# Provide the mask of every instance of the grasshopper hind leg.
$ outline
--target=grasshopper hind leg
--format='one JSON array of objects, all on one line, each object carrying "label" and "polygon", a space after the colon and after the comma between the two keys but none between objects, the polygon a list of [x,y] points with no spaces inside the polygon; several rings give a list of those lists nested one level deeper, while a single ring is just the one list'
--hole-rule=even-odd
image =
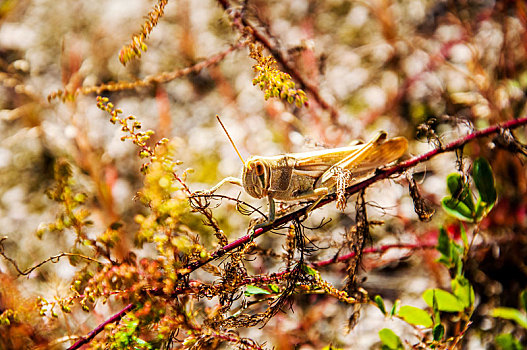
[{"label": "grasshopper hind leg", "polygon": [[307,210],[306,209],[305,216],[307,217],[311,211],[315,209],[318,204],[322,201],[329,192],[329,189],[326,187],[321,187],[323,188],[318,188],[314,190],[313,194],[317,196],[319,196],[318,197],[315,202],[312,203]]}]

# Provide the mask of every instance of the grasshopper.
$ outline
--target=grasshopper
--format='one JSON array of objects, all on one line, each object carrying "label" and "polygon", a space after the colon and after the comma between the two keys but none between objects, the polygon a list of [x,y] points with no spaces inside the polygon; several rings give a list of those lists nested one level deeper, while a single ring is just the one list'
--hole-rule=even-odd
[{"label": "grasshopper", "polygon": [[[249,195],[258,199],[267,197],[269,204],[269,214],[267,222],[257,225],[259,228],[275,221],[275,200],[284,201],[317,200],[312,207],[326,195],[336,191],[344,201],[341,208],[345,205],[345,188],[353,183],[369,174],[378,167],[393,162],[402,156],[407,149],[408,141],[403,137],[387,138],[386,132],[381,131],[368,142],[355,141],[344,147],[300,153],[293,153],[267,157],[261,156],[253,156],[244,161],[218,116],[217,118],[244,165],[241,178],[227,177],[204,194],[212,194],[227,182],[244,188]],[[347,174],[347,180],[342,185],[342,174]]]}]

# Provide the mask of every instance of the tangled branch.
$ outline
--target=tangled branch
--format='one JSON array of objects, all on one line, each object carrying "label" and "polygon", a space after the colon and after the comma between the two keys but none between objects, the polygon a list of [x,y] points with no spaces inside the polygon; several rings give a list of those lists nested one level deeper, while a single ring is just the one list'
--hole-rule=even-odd
[{"label": "tangled branch", "polygon": [[[506,130],[517,128],[527,124],[527,117],[524,117],[476,131],[440,147],[390,167],[378,170],[376,174],[365,180],[348,187],[345,192],[350,195],[357,193],[377,182],[396,174],[400,174],[407,170],[440,154],[457,150],[473,140],[497,133],[502,133]],[[323,206],[338,199],[336,194],[331,194],[316,204],[314,208],[309,204],[293,212],[276,219],[273,223],[255,230],[253,234],[246,235],[220,248],[211,254],[208,259],[187,265],[186,273],[179,274],[178,278],[185,278],[192,272],[214,260],[223,256],[227,253],[242,246],[248,242],[265,233],[282,226],[287,223],[305,216],[309,211]],[[117,322],[128,312],[135,308],[133,304],[128,304],[126,307],[94,329],[87,336],[83,337],[67,350],[77,349],[87,343],[103,330],[106,325]],[[396,248],[413,250],[418,249],[429,249],[435,246],[435,244],[396,244],[364,249],[362,254],[381,253],[389,249]],[[348,254],[336,257],[329,260],[312,263],[313,267],[322,267],[337,262],[347,261],[357,256],[357,252],[353,251]],[[245,278],[243,283],[254,283],[258,281],[269,281],[280,278],[292,272],[288,270],[266,276]]]},{"label": "tangled branch", "polygon": [[0,255],[12,265],[15,269],[19,275],[28,275],[36,269],[49,262],[58,263],[61,257],[79,258],[83,259],[103,265],[104,263],[95,259],[81,254],[73,253],[66,253],[64,252],[50,257],[44,260],[39,263],[28,268],[23,270],[19,267],[15,260],[9,257],[5,253],[5,249],[3,243],[8,237],[0,237]]},{"label": "tangled branch", "polygon": [[222,51],[202,61],[187,67],[173,71],[148,76],[143,79],[132,81],[126,81],[110,82],[105,84],[82,87],[74,91],[57,90],[49,94],[47,98],[50,101],[56,98],[60,98],[64,100],[73,98],[79,94],[86,95],[94,93],[100,95],[104,92],[111,91],[109,92],[128,90],[144,87],[148,87],[157,84],[163,84],[188,75],[193,73],[197,73],[206,68],[217,64],[223,60],[227,55],[246,44],[242,42],[239,42]]},{"label": "tangled branch", "polygon": [[[502,132],[502,130],[517,128],[527,124],[527,117],[513,120],[470,133],[458,139],[440,147],[387,168],[380,169],[372,176],[347,188],[345,192],[349,195],[357,193],[375,183],[396,174],[400,174],[407,170],[440,154],[456,150],[462,147],[475,139]],[[256,229],[253,234],[246,235],[226,245],[212,253],[208,259],[201,261],[192,263],[187,266],[188,270],[182,277],[210,262],[225,255],[226,253],[239,247],[253,239],[267,232],[280,227],[289,222],[300,218],[306,215],[312,210],[322,207],[336,200],[338,195],[335,193],[328,195],[314,206],[309,204],[295,211],[278,218],[273,222],[263,227]]]}]

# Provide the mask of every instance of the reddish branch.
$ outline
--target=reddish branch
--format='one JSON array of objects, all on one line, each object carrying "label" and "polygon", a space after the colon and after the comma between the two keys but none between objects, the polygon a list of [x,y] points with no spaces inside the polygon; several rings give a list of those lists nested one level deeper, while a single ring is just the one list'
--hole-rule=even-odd
[{"label": "reddish branch", "polygon": [[117,322],[128,312],[132,310],[135,306],[131,303],[124,308],[120,311],[99,325],[84,337],[82,337],[76,342],[67,349],[69,350],[78,349],[83,345],[87,344],[98,334],[103,330],[106,325],[111,324]]},{"label": "reddish branch", "polygon": [[[268,49],[273,56],[295,80],[299,82],[302,88],[308,91],[322,108],[329,111],[333,122],[337,122],[339,114],[338,110],[322,97],[316,85],[304,78],[296,67],[267,35],[250,23],[247,19],[239,10],[233,13],[234,23],[243,34],[246,28],[249,28],[254,38]],[[225,11],[232,11],[231,7],[228,0],[218,0]]]},{"label": "reddish branch", "polygon": [[[77,349],[91,341],[95,336],[103,330],[106,325],[117,322],[128,312],[136,307],[132,304],[128,304],[125,308],[98,326],[87,335],[78,340],[75,344],[68,348],[68,350],[72,350]],[[436,245],[432,243],[416,244],[409,244],[399,243],[397,244],[383,245],[383,246],[364,249],[363,254],[382,253],[390,249],[396,248],[409,250],[426,249],[432,248]],[[281,279],[291,271],[283,271],[268,275],[248,277],[244,280],[242,284],[245,285],[263,283],[269,283]],[[323,267],[338,262],[346,261],[354,257],[356,255],[355,251],[350,253],[327,260],[312,263],[311,265],[315,267]],[[180,294],[187,293],[193,293],[196,289],[197,285],[193,285],[194,288],[178,288],[170,295],[173,297]],[[197,281],[191,281],[195,283],[201,284]]]},{"label": "reddish branch", "polygon": [[[399,243],[393,244],[383,245],[379,247],[371,247],[363,250],[363,254],[383,253],[391,249],[402,249],[407,250],[430,249],[435,247],[436,243],[423,243],[419,244]],[[260,276],[255,276],[246,278],[243,283],[245,285],[249,284],[268,283],[278,280],[291,271],[283,271],[281,272],[273,273],[268,275]],[[339,256],[335,256],[334,258],[326,260],[310,263],[311,266],[316,267],[323,267],[339,262],[343,262],[351,259],[356,256],[357,252],[351,252],[347,254]]]},{"label": "reddish branch", "polygon": [[[351,195],[362,190],[378,181],[385,179],[393,175],[401,173],[442,153],[449,152],[462,147],[466,144],[478,138],[488,136],[497,133],[501,130],[517,128],[527,124],[527,117],[524,117],[476,131],[443,146],[390,167],[378,170],[376,174],[367,179],[347,188],[347,194]],[[312,205],[308,205],[300,209],[277,219],[272,223],[262,228],[257,229],[252,235],[246,235],[219,249],[212,253],[208,259],[187,265],[185,273],[181,273],[178,277],[183,278],[193,271],[214,260],[242,246],[251,240],[263,234],[279,227],[295,219],[299,219],[306,214]],[[103,330],[106,325],[114,322],[118,322],[125,314],[134,308],[134,304],[128,304],[124,309],[107,320],[73,345],[68,350],[78,349],[81,346],[87,343]],[[423,244],[395,244],[365,249],[362,253],[380,253],[392,248],[413,249],[431,248],[431,245]],[[354,257],[356,253],[352,252],[329,260],[314,263],[313,266],[318,267],[325,266],[335,262],[340,262]],[[333,194],[328,196],[318,203],[313,209],[321,207],[335,200],[337,195]],[[289,272],[285,271],[267,276],[267,278],[276,279]],[[257,281],[254,277],[246,279],[246,283],[253,283]]]},{"label": "reddish branch", "polygon": [[109,82],[109,83],[99,85],[83,87],[71,92],[60,90],[55,91],[48,95],[48,101],[55,98],[63,96],[66,93],[71,93],[75,95],[79,93],[85,95],[93,93],[100,94],[106,91],[120,91],[151,86],[155,84],[160,84],[167,83],[178,78],[188,75],[192,73],[197,73],[204,69],[219,63],[229,54],[245,44],[241,42],[238,42],[223,51],[193,65],[174,71],[161,73],[156,75],[152,75],[140,80],[130,81]]},{"label": "reddish branch", "polygon": [[[410,251],[421,249],[430,249],[435,247],[437,243],[423,243],[417,244],[399,243],[394,244],[384,245],[379,247],[375,247],[365,248],[362,253],[365,254],[382,253],[390,249],[398,248],[399,249],[412,250]],[[311,264],[315,267],[321,267],[326,266],[332,264],[336,262],[343,262],[351,259],[356,256],[357,252],[350,252],[350,253],[333,258],[328,260],[320,261]]]}]

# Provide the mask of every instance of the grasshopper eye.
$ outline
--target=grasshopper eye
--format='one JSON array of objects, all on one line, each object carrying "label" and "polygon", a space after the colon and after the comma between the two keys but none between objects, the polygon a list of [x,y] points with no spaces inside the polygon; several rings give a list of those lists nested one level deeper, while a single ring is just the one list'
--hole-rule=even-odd
[{"label": "grasshopper eye", "polygon": [[255,167],[256,172],[257,176],[260,176],[264,174],[264,167],[262,163],[257,163]]}]

